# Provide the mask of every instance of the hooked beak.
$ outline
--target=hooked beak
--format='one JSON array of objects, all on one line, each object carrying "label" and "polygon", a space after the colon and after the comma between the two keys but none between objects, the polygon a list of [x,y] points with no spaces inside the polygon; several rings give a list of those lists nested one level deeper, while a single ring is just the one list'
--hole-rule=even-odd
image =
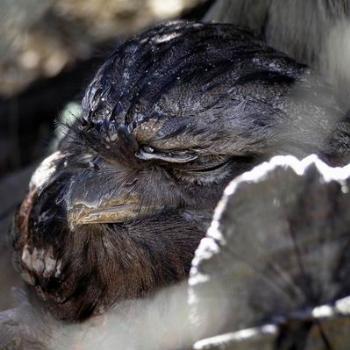
[{"label": "hooked beak", "polygon": [[118,223],[122,223],[130,221],[152,214],[162,211],[163,207],[147,207],[140,205],[140,202],[132,198],[128,198],[123,201],[118,201],[102,202],[100,206],[94,207],[82,204],[74,205],[70,210],[68,219],[71,225],[99,224]]},{"label": "hooked beak", "polygon": [[140,214],[141,208],[135,204],[131,203],[126,203],[117,205],[105,206],[94,208],[86,206],[79,205],[74,208],[70,211],[69,218],[69,222],[74,225],[94,224],[101,223],[120,223],[131,220],[135,218]]}]

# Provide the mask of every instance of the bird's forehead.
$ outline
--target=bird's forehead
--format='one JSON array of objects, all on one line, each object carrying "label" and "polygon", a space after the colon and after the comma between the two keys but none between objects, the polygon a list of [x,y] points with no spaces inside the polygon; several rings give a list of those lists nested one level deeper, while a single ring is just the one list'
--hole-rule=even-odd
[{"label": "bird's forehead", "polygon": [[[104,140],[115,133],[118,128],[123,127],[133,134],[139,144],[158,148],[162,150],[200,149],[205,150],[209,147],[217,153],[226,153],[241,154],[248,144],[257,144],[266,137],[266,126],[278,123],[282,116],[272,104],[276,91],[281,95],[303,74],[305,68],[289,60],[282,54],[274,51],[245,31],[234,26],[186,23],[175,23],[161,26],[144,33],[118,47],[100,69],[87,90],[83,103],[84,117],[95,132],[95,141],[101,135]],[[256,126],[256,119],[263,119],[261,128]],[[221,141],[230,139],[230,148]],[[267,98],[272,103],[268,104],[264,102]]]},{"label": "bird's forehead", "polygon": [[[202,99],[204,91],[208,89],[218,75],[222,75],[226,71],[232,71],[232,63],[236,55],[231,51],[245,39],[251,41],[251,46],[259,47],[245,31],[239,31],[231,27],[225,27],[188,23],[172,23],[151,30],[119,46],[98,72],[87,90],[84,100],[85,114],[98,121],[112,118],[122,124],[147,121],[153,114],[156,108],[165,100],[170,113],[163,113],[162,117],[180,115],[183,109],[196,110]],[[221,80],[216,86],[222,86]],[[197,90],[202,88],[202,93]]]}]

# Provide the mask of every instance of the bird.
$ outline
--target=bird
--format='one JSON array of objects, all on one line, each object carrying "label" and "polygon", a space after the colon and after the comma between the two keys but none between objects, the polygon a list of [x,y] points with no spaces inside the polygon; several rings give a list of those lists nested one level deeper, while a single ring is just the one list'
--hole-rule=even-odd
[{"label": "bird", "polygon": [[120,301],[145,297],[164,287],[186,279],[195,250],[210,224],[213,212],[227,184],[238,175],[276,154],[291,154],[301,157],[314,152],[331,165],[345,164],[348,159],[350,129],[348,113],[338,106],[330,85],[306,66],[273,49],[248,31],[232,24],[219,24],[185,21],[175,21],[160,24],[120,43],[104,62],[87,88],[82,103],[82,114],[66,130],[55,151],[42,162],[33,175],[28,191],[16,215],[12,238],[15,266],[29,289],[55,318],[71,322],[80,322],[104,312]]}]

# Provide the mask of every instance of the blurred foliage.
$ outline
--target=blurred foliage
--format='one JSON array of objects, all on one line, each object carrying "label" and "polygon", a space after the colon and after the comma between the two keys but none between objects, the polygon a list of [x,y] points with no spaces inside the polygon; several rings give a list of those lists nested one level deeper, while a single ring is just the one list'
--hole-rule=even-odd
[{"label": "blurred foliage", "polygon": [[0,5],[0,30],[2,34],[0,40],[0,96],[11,96],[21,91],[31,82],[41,77],[49,77],[57,75],[65,68],[71,66],[79,59],[85,59],[90,56],[97,45],[122,35],[131,34],[153,23],[166,19],[175,17],[204,1],[198,0],[54,0],[1,0]]}]

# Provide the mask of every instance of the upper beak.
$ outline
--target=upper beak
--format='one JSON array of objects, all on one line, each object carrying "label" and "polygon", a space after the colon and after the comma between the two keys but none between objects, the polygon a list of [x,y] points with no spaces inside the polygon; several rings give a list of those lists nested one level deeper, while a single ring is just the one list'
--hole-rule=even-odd
[{"label": "upper beak", "polygon": [[[143,203],[140,191],[133,184],[137,178],[132,176],[128,179],[125,174],[122,167],[117,168],[114,164],[101,163],[99,172],[93,169],[77,170],[73,166],[69,168],[69,155],[58,153],[55,157],[51,156],[44,160],[37,170],[32,179],[31,188],[39,194],[54,183],[57,184],[57,191],[55,200],[57,204],[64,203],[67,215],[68,226],[72,227],[79,225],[103,223],[121,223],[133,220],[162,211],[164,206],[150,205],[150,203]],[[68,160],[68,166],[64,165]]]},{"label": "upper beak", "polygon": [[74,225],[92,224],[99,223],[119,223],[127,221],[133,218],[137,217],[137,209],[135,205],[129,204],[124,204],[116,206],[98,208],[81,207],[77,207],[70,211],[69,218],[69,222]]},{"label": "upper beak", "polygon": [[77,191],[72,191],[67,202],[68,221],[70,226],[104,223],[123,223],[161,212],[164,208],[161,206],[143,204],[139,194],[135,192],[122,195],[124,194],[117,191],[106,191],[106,188],[100,189],[100,191],[96,190],[96,187],[85,187],[86,191],[82,193],[81,188]]},{"label": "upper beak", "polygon": [[154,208],[144,207],[134,200],[126,199],[122,202],[117,203],[109,202],[102,202],[100,206],[94,207],[79,204],[72,207],[69,212],[69,217],[68,219],[71,225],[97,224],[98,223],[122,223],[136,219],[151,213],[157,212],[162,210],[162,207]]}]

